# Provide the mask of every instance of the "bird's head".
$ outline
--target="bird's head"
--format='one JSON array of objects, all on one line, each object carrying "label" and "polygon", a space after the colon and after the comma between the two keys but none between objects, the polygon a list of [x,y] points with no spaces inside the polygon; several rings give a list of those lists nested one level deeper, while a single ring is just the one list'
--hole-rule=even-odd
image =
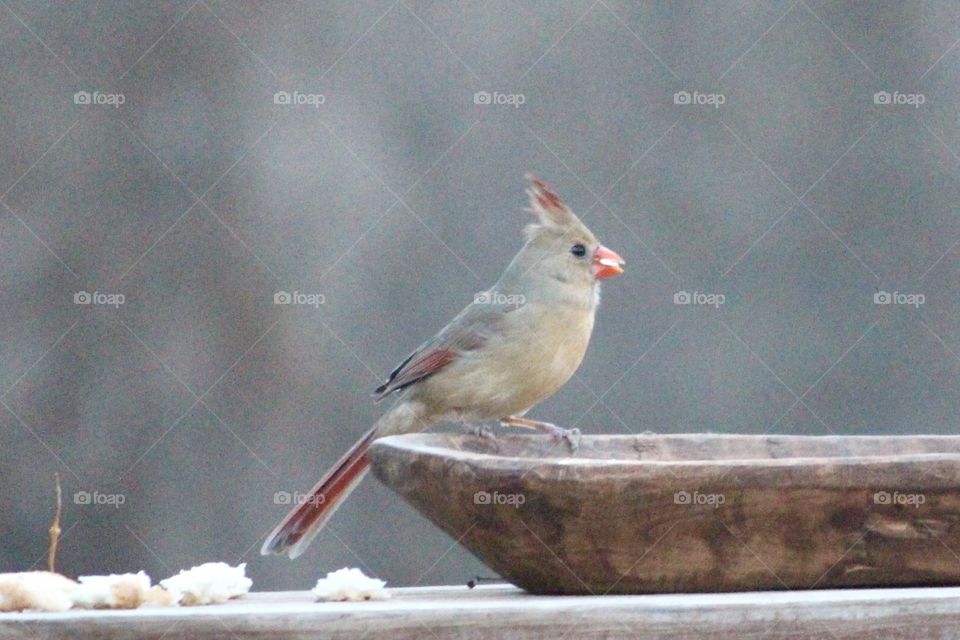
[{"label": "bird's head", "polygon": [[541,180],[528,174],[531,183],[527,191],[531,201],[528,210],[537,216],[537,222],[528,225],[524,232],[527,238],[527,249],[536,255],[538,266],[545,274],[562,283],[592,285],[597,282],[623,273],[624,260],[614,251],[602,245],[594,235],[557,195]]}]

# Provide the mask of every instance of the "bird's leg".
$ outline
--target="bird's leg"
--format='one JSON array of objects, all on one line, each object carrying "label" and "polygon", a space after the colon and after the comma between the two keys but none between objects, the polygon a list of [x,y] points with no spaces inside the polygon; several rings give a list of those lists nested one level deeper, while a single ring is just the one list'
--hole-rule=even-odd
[{"label": "bird's leg", "polygon": [[557,441],[562,440],[566,441],[571,451],[574,452],[578,450],[581,438],[581,432],[578,428],[565,429],[550,423],[519,417],[510,416],[500,419],[501,425],[529,428],[551,435]]}]

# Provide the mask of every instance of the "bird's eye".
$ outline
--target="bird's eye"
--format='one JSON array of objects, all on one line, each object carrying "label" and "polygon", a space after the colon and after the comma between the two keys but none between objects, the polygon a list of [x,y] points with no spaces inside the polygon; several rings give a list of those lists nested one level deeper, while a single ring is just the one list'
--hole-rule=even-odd
[{"label": "bird's eye", "polygon": [[572,246],[570,252],[575,256],[579,258],[585,256],[587,251],[585,246],[579,243]]}]

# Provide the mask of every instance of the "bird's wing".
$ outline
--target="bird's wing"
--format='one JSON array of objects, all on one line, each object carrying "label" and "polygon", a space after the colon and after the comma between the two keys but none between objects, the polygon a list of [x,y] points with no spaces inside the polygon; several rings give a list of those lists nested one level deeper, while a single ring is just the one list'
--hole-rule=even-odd
[{"label": "bird's wing", "polygon": [[406,358],[389,376],[386,382],[374,391],[375,398],[381,399],[393,392],[401,390],[438,372],[453,362],[465,353],[480,348],[484,343],[500,334],[502,330],[502,324],[506,314],[517,309],[518,305],[475,303],[469,305],[435,336],[423,344]]}]

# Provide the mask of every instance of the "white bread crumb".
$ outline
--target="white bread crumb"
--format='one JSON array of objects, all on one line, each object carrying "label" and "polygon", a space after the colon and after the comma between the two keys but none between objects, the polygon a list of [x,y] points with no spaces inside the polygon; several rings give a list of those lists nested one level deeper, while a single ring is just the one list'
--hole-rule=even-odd
[{"label": "white bread crumb", "polygon": [[45,571],[29,571],[16,573],[0,573],[0,612],[21,611],[28,610],[60,612],[70,609],[73,604],[69,594],[77,587],[77,583],[59,574]]},{"label": "white bread crumb", "polygon": [[181,605],[191,606],[225,602],[232,598],[248,593],[253,581],[245,576],[246,562],[234,567],[222,562],[212,562],[196,566],[188,570],[181,570],[179,574],[160,581],[160,585],[173,594]]},{"label": "white bread crumb", "polygon": [[343,568],[336,571],[328,573],[326,578],[319,579],[312,592],[318,599],[330,601],[348,601],[381,600],[389,599],[390,594],[384,587],[387,582],[364,575],[360,569],[354,568]]},{"label": "white bread crumb", "polygon": [[150,578],[144,571],[136,573],[84,576],[78,578],[80,584],[71,592],[70,597],[76,607],[87,609],[133,609],[139,607],[145,602],[150,586]]}]

